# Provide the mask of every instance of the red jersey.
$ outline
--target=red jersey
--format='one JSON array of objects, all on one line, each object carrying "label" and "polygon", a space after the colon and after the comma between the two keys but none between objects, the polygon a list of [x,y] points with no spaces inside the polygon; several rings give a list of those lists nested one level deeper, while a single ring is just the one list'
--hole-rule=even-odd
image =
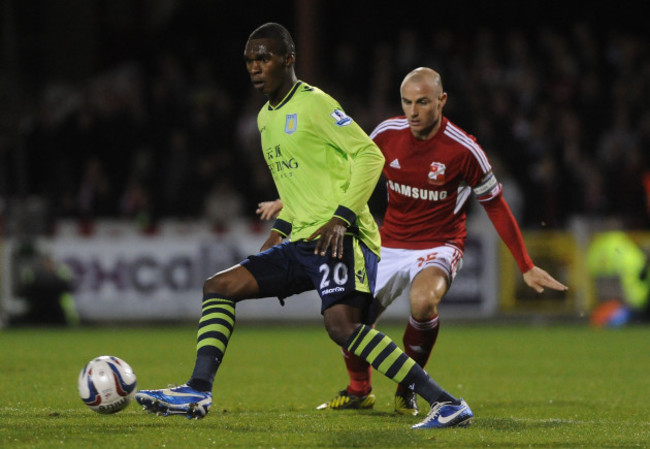
[{"label": "red jersey", "polygon": [[386,160],[383,172],[386,178],[388,194],[388,206],[381,231],[382,246],[393,248],[414,249],[423,249],[449,244],[463,250],[466,238],[466,205],[473,190],[479,201],[484,202],[497,197],[503,189],[492,173],[492,168],[484,152],[473,137],[443,117],[440,130],[429,140],[418,140],[412,134],[406,118],[402,116],[386,120],[377,126],[370,136],[383,152]]}]

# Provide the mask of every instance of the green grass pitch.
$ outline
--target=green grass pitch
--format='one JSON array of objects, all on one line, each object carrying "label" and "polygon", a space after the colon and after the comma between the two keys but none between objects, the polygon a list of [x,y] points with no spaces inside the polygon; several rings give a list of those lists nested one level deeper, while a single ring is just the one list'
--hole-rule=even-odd
[{"label": "green grass pitch", "polygon": [[[186,381],[193,365],[195,326],[57,329],[7,329],[0,331],[0,448],[114,447],[119,448],[291,448],[425,448],[625,448],[650,447],[650,327],[598,330],[578,325],[535,326],[444,323],[428,369],[435,379],[451,392],[466,399],[476,415],[469,428],[432,431],[409,429],[420,417],[395,416],[392,412],[394,385],[379,374],[373,375],[377,403],[371,411],[315,411],[315,406],[328,399],[345,386],[347,379],[341,356],[321,326],[262,326],[244,322],[238,324],[216,382],[211,413],[198,421],[175,416],[166,418],[144,413],[135,402],[117,415],[98,415],[86,407],[79,398],[76,387],[78,373],[87,361],[102,354],[116,355],[126,360],[136,372],[139,388],[159,388]],[[401,342],[402,325],[380,325],[396,342]],[[420,398],[421,409],[429,409]]]}]

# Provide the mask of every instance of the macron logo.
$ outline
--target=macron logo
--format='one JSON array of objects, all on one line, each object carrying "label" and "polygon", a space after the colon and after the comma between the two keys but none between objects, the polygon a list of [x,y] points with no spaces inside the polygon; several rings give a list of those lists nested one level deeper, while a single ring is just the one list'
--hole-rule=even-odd
[{"label": "macron logo", "polygon": [[389,166],[396,169],[401,169],[401,167],[397,158],[391,162]]}]

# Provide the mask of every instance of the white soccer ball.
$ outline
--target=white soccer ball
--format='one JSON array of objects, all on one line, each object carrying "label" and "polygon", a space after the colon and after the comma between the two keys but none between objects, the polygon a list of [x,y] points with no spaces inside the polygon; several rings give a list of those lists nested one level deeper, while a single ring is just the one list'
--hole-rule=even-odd
[{"label": "white soccer ball", "polygon": [[127,407],[134,397],[136,392],[136,377],[131,367],[123,360],[114,356],[100,356],[87,363],[80,373],[78,380],[78,390],[81,398],[90,409],[101,414],[110,414],[118,412]]}]

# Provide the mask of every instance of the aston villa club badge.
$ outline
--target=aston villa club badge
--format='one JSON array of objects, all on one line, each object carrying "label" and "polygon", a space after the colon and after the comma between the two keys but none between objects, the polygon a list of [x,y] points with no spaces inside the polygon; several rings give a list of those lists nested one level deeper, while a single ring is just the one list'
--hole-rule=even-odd
[{"label": "aston villa club badge", "polygon": [[446,168],[445,164],[437,162],[431,162],[430,169],[428,174],[428,178],[427,180],[429,184],[436,185],[443,185],[445,182],[445,174]]},{"label": "aston villa club badge", "polygon": [[297,122],[298,118],[296,113],[292,114],[287,114],[286,116],[285,129],[285,133],[289,134],[293,134],[296,131],[297,127]]}]

